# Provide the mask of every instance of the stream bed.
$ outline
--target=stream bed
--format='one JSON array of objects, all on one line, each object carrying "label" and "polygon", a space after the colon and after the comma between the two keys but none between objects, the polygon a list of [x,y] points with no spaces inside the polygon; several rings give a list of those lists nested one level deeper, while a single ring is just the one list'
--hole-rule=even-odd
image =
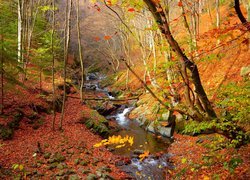
[{"label": "stream bed", "polygon": [[[134,137],[134,142],[133,147],[116,149],[112,152],[117,155],[131,157],[131,163],[125,164],[121,163],[120,167],[124,172],[128,173],[132,177],[136,179],[144,179],[161,180],[165,180],[165,170],[174,168],[168,161],[170,154],[165,154],[162,152],[167,152],[167,149],[170,144],[170,139],[161,137],[157,137],[157,136],[151,133],[144,130],[137,121],[128,118],[128,114],[134,107],[127,107],[121,112],[111,117],[115,118],[118,124],[121,128],[121,130],[117,132],[113,133],[113,135],[120,135],[124,138],[126,135]],[[149,151],[151,155],[150,155],[142,161],[138,158],[137,154],[144,151]],[[109,119],[110,117],[106,117]]]},{"label": "stream bed", "polygon": [[[166,153],[168,148],[171,143],[171,139],[162,137],[151,133],[146,131],[141,127],[139,122],[128,118],[128,114],[134,109],[130,104],[127,104],[118,109],[113,115],[107,115],[106,118],[115,120],[119,129],[119,131],[114,132],[110,135],[118,136],[119,135],[123,137],[127,136],[134,137],[134,142],[132,146],[115,149],[111,149],[112,153],[113,153],[122,157],[130,159],[129,163],[124,163],[122,162],[117,164],[121,169],[135,179],[143,179],[160,180],[164,180],[166,176],[165,173],[168,169],[172,169],[173,167],[168,161],[170,155]],[[87,87],[91,87],[95,94],[101,92],[105,94],[109,99],[113,99],[116,97],[111,96],[109,92],[105,89],[101,89],[98,85],[98,80],[91,81],[91,80],[86,83],[86,89],[90,89]],[[138,155],[145,151],[149,151],[150,155],[143,160],[139,159]]]}]

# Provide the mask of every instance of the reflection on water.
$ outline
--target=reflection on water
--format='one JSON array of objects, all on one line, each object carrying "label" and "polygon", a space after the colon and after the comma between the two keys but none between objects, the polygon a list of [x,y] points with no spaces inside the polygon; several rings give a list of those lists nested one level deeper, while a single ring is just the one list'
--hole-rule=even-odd
[{"label": "reflection on water", "polygon": [[123,128],[119,132],[115,132],[114,135],[120,135],[123,137],[127,136],[126,135],[134,137],[134,143],[132,147],[123,148],[119,149],[116,149],[114,153],[121,155],[131,155],[135,149],[147,150],[151,152],[149,153],[154,153],[166,150],[170,144],[170,140],[167,138],[159,138],[153,134],[146,131],[142,128],[140,126],[138,122],[134,120],[130,120],[127,116],[129,112],[134,108],[130,107],[124,109],[123,112],[119,113],[115,116],[114,116],[117,121],[117,123]]}]

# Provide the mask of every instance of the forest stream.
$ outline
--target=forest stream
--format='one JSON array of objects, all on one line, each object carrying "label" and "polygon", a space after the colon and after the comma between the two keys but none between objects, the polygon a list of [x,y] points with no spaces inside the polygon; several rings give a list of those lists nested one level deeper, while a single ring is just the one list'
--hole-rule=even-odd
[{"label": "forest stream", "polygon": [[[171,139],[158,136],[152,133],[146,131],[141,127],[139,122],[134,119],[129,119],[128,114],[132,111],[134,107],[130,104],[123,104],[114,114],[106,116],[106,119],[110,120],[112,119],[116,121],[119,131],[116,131],[111,134],[112,135],[124,137],[128,135],[130,137],[134,137],[134,144],[130,147],[126,147],[115,149],[109,149],[115,154],[125,158],[129,158],[132,160],[127,163],[122,162],[117,164],[121,169],[132,177],[138,179],[156,179],[158,180],[165,179],[165,172],[167,168],[172,169],[173,167],[168,161],[170,154],[165,153],[167,149],[171,142]],[[111,96],[106,89],[100,89],[99,84],[102,78],[100,75],[97,79],[90,77],[94,76],[90,74],[87,78],[87,82],[85,83],[85,87],[87,91],[94,91],[93,93],[98,94],[96,93],[100,92],[104,93],[109,99],[113,99],[116,97]],[[143,160],[139,160],[139,155],[145,151],[149,151],[150,155]]]}]

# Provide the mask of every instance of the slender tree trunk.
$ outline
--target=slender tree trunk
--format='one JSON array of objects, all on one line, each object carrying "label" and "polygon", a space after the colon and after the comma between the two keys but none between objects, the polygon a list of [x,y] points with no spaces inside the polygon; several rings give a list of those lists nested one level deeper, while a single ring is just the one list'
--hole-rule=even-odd
[{"label": "slender tree trunk", "polygon": [[55,25],[55,0],[52,0],[52,4],[53,8],[52,13],[52,24],[51,41],[51,45],[52,61],[52,83],[53,99],[52,105],[53,111],[53,115],[52,126],[52,130],[55,130],[55,120],[56,116],[55,107],[55,100],[56,96],[55,91],[55,58],[54,45],[54,41]]},{"label": "slender tree trunk", "polygon": [[3,114],[4,104],[4,76],[3,78],[4,74],[4,58],[3,60],[4,56],[3,58],[4,44],[3,45],[4,41],[2,24],[2,20],[0,21],[1,25],[0,23],[1,32],[0,37],[1,39],[0,44],[1,42],[0,57],[0,67],[1,83],[1,99],[0,110],[0,114]]},{"label": "slender tree trunk", "polygon": [[220,26],[220,0],[216,0],[216,25],[218,29]]},{"label": "slender tree trunk", "polygon": [[80,93],[81,103],[83,100],[83,88],[85,76],[84,73],[84,65],[82,52],[81,39],[81,31],[80,27],[79,12],[79,0],[77,0],[77,8],[76,6],[77,12],[77,28],[78,40],[78,44],[79,58],[81,65],[81,80],[80,89]]},{"label": "slender tree trunk", "polygon": [[21,63],[22,61],[22,0],[18,0],[18,49],[17,47],[18,53],[17,51],[18,62]]},{"label": "slender tree trunk", "polygon": [[197,94],[202,103],[207,114],[210,118],[212,118],[216,117],[216,114],[211,105],[208,99],[204,89],[202,85],[197,65],[193,62],[189,60],[185,54],[184,54],[176,40],[173,37],[170,31],[168,22],[166,18],[166,16],[163,11],[159,11],[156,9],[162,9],[161,5],[158,3],[156,3],[152,0],[144,0],[144,1],[148,7],[154,17],[155,20],[158,24],[158,26],[164,35],[174,52],[176,53],[180,60],[182,64],[184,64],[189,70],[191,74],[191,77],[193,81],[196,91]]},{"label": "slender tree trunk", "polygon": [[65,36],[64,53],[64,88],[63,97],[62,110],[60,120],[59,129],[62,130],[63,124],[62,124],[63,122],[65,110],[66,92],[66,68],[68,56],[69,45],[70,39],[70,22],[71,12],[72,0],[67,0],[65,19]]},{"label": "slender tree trunk", "polygon": [[249,23],[250,20],[250,0],[247,0],[247,6],[246,4],[247,8],[247,19]]}]

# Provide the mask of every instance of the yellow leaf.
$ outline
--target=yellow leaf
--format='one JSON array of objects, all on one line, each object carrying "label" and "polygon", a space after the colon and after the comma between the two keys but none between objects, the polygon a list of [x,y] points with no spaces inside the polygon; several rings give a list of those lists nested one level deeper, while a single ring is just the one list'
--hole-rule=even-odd
[{"label": "yellow leaf", "polygon": [[118,145],[114,148],[121,148],[125,146],[125,144],[120,144],[122,145]]},{"label": "yellow leaf", "polygon": [[205,176],[204,175],[203,180],[209,180],[211,179],[207,176]]},{"label": "yellow leaf", "polygon": [[149,151],[144,151],[144,153],[139,155],[139,157],[141,161],[147,157],[149,156]]},{"label": "yellow leaf", "polygon": [[19,166],[19,170],[21,171],[25,168],[24,167],[21,163]]},{"label": "yellow leaf", "polygon": [[133,137],[129,137],[128,142],[130,145],[131,146],[132,146],[134,142],[134,138]]}]

